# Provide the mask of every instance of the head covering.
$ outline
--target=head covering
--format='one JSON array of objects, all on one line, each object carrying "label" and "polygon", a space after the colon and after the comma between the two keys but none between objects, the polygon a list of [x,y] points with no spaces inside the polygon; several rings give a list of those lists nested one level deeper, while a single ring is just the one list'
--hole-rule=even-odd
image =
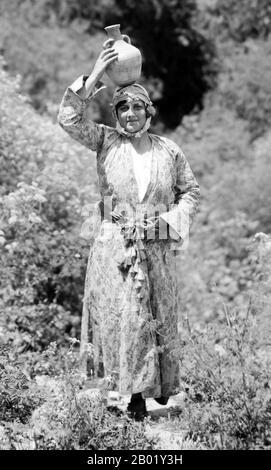
[{"label": "head covering", "polygon": [[[155,112],[147,90],[142,86],[136,83],[118,88],[114,91],[112,103],[113,110],[113,114],[116,120],[116,130],[120,133],[128,137],[140,137],[144,132],[148,130],[150,126],[151,118]],[[144,102],[148,111],[148,116],[145,124],[141,130],[135,133],[131,133],[126,131],[119,123],[116,111],[117,104],[121,102],[121,101],[136,101],[140,100]]]},{"label": "head covering", "polygon": [[129,98],[132,100],[141,100],[147,104],[152,105],[149,95],[146,89],[142,86],[136,83],[133,84],[118,88],[114,91],[112,104],[114,108],[120,102]]}]

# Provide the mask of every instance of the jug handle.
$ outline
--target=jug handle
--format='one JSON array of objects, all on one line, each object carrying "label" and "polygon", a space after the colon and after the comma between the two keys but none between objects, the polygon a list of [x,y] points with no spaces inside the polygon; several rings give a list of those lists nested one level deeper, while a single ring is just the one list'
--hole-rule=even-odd
[{"label": "jug handle", "polygon": [[123,36],[122,34],[122,39],[129,44],[131,44],[131,41],[129,36],[124,34]]},{"label": "jug handle", "polygon": [[[113,47],[113,45],[115,41],[113,38],[110,38],[106,40],[103,44],[103,49],[107,49],[108,48]],[[129,44],[131,44],[131,41],[129,36],[127,35],[122,35],[122,40],[128,43]]]},{"label": "jug handle", "polygon": [[103,49],[107,49],[108,48],[113,47],[113,45],[115,41],[114,39],[110,38],[106,40],[103,44]]}]

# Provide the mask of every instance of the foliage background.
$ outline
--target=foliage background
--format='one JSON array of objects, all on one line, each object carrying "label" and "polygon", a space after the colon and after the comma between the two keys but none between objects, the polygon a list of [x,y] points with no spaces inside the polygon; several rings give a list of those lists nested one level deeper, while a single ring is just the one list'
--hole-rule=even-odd
[{"label": "foliage background", "polygon": [[[2,0],[0,4],[0,186],[0,342],[12,348],[12,358],[25,358],[25,371],[30,376],[34,376],[42,352],[53,340],[62,348],[69,337],[79,337],[85,269],[91,239],[82,238],[80,231],[88,211],[81,209],[97,200],[98,195],[95,168],[95,156],[71,140],[55,123],[58,106],[66,87],[79,75],[90,72],[105,37],[103,29],[108,24],[121,23],[123,33],[129,34],[143,54],[143,75],[141,81],[149,90],[159,112],[152,130],[167,136],[177,142],[185,152],[202,189],[201,207],[192,230],[189,249],[179,256],[180,293],[181,297],[180,326],[187,315],[193,328],[204,328],[208,325],[223,324],[225,317],[225,307],[237,312],[238,318],[244,320],[251,297],[255,298],[252,314],[257,318],[260,330],[265,331],[270,307],[259,308],[263,298],[270,303],[270,288],[265,287],[263,297],[257,297],[260,279],[258,258],[253,255],[256,245],[255,236],[258,232],[271,233],[270,143],[271,103],[270,61],[271,49],[271,8],[269,0],[154,0],[138,2],[131,0],[104,0],[98,3],[92,0]],[[113,125],[108,105],[112,94],[112,87],[106,78],[107,89],[94,103],[90,111],[92,118]],[[225,445],[232,446],[232,441],[224,437]]]}]

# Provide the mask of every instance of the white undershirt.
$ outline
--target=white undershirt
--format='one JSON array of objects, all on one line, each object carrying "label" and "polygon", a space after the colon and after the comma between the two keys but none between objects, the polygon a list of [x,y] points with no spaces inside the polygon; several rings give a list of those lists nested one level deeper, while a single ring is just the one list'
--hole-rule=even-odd
[{"label": "white undershirt", "polygon": [[140,201],[142,201],[146,192],[150,179],[151,168],[152,154],[152,149],[148,151],[143,154],[138,154],[131,144],[131,150],[133,161],[133,166],[135,178],[138,186],[138,196]]}]

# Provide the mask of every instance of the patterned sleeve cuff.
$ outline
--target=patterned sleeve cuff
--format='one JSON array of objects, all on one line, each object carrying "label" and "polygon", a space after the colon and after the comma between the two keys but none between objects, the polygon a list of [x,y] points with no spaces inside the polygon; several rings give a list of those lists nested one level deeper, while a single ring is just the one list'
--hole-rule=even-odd
[{"label": "patterned sleeve cuff", "polygon": [[176,239],[174,240],[184,239],[188,236],[189,232],[190,225],[189,212],[187,206],[185,209],[184,205],[178,205],[174,207],[174,208],[167,212],[162,213],[160,216],[169,226],[169,231],[171,238]]},{"label": "patterned sleeve cuff", "polygon": [[[82,100],[84,100],[83,99],[78,92],[82,89],[85,83],[88,78],[88,75],[82,75],[76,79],[68,88],[70,90],[77,96]],[[98,81],[89,97],[86,99],[88,100],[92,99],[94,96],[102,90],[106,88],[106,84],[105,86],[102,81]]]}]

